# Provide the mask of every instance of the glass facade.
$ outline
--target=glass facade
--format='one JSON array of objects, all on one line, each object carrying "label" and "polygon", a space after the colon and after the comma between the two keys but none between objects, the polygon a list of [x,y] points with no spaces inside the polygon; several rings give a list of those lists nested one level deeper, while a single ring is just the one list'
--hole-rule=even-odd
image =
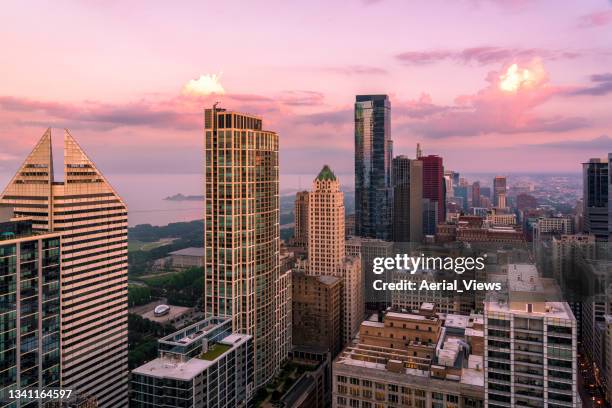
[{"label": "glass facade", "polygon": [[390,124],[391,105],[387,95],[357,95],[355,106],[355,227],[357,236],[378,238],[387,240],[391,238],[391,206],[392,200],[391,177],[392,144]]},{"label": "glass facade", "polygon": [[[17,407],[16,401],[8,399],[9,389],[40,388],[58,388],[60,383],[59,330],[59,319],[60,297],[59,291],[60,277],[60,237],[52,235],[35,236],[0,241],[0,407]],[[21,407],[38,407],[41,402],[33,401],[28,403],[22,403]]]}]

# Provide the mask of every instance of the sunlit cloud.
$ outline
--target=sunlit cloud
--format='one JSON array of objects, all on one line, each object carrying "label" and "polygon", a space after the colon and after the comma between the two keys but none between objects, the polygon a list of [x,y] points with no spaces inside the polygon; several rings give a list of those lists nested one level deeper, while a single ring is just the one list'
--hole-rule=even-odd
[{"label": "sunlit cloud", "polygon": [[184,95],[204,96],[214,94],[225,94],[225,91],[223,87],[220,82],[221,75],[213,74],[205,74],[207,75],[202,75],[197,79],[193,79],[186,83],[182,91]]}]

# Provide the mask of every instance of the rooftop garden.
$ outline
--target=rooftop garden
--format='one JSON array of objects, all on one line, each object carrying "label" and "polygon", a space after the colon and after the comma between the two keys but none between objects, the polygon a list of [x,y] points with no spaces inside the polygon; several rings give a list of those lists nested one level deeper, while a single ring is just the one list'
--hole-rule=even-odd
[{"label": "rooftop garden", "polygon": [[215,360],[216,358],[220,356],[227,351],[231,349],[231,346],[229,345],[218,343],[210,344],[207,352],[203,353],[198,357],[201,359],[211,361]]}]

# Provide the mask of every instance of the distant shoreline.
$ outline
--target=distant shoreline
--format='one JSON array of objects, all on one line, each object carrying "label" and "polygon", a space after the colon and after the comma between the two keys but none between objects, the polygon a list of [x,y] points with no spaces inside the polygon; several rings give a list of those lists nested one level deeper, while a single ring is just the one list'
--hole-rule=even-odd
[{"label": "distant shoreline", "polygon": [[180,193],[164,198],[164,200],[169,201],[200,201],[204,200],[204,196],[202,195],[184,195]]}]

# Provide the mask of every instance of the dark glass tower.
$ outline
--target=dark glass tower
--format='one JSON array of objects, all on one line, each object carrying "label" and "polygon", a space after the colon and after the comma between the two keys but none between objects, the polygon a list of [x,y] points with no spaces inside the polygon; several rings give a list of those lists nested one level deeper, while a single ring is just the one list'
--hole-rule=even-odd
[{"label": "dark glass tower", "polygon": [[609,166],[607,161],[595,158],[586,163],[583,163],[583,191],[584,213],[584,232],[594,234],[598,241],[608,241],[609,232],[608,221],[609,202],[608,189]]},{"label": "dark glass tower", "polygon": [[392,145],[390,123],[391,106],[387,95],[357,95],[355,107],[355,227],[357,236],[378,238],[387,240],[391,238],[391,205],[392,201],[391,178]]}]

